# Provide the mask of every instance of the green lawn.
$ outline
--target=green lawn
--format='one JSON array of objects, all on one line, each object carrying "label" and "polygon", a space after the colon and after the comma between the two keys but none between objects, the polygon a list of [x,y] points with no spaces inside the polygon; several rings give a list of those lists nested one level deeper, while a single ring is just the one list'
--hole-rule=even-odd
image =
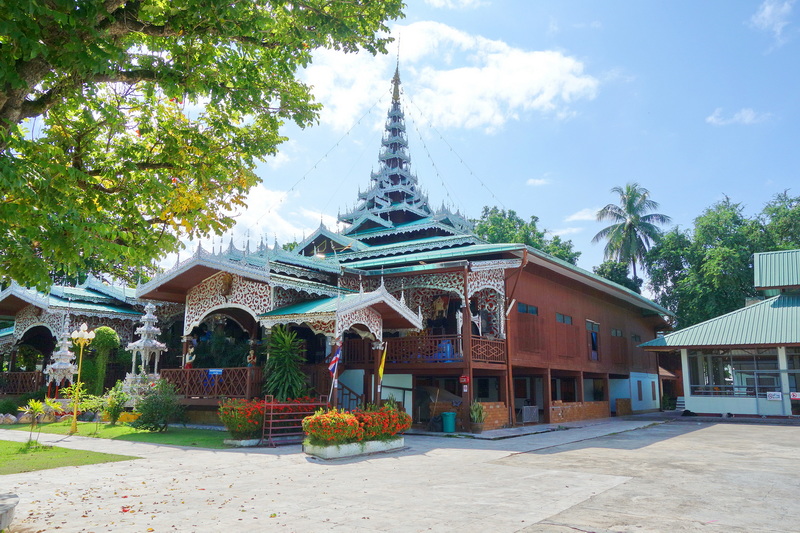
[{"label": "green lawn", "polygon": [[[228,432],[221,431],[184,428],[180,426],[169,427],[166,432],[160,433],[137,430],[125,425],[110,426],[102,423],[98,424],[91,422],[78,422],[78,431],[77,435],[81,436],[178,446],[189,446],[205,448],[220,449],[226,448],[222,441],[230,437]],[[66,421],[39,425],[37,429],[43,433],[67,435],[71,425],[71,421]],[[29,431],[29,425],[5,425],[1,428],[25,431]]]},{"label": "green lawn", "polygon": [[28,472],[66,466],[77,466],[139,459],[135,457],[47,446],[31,445],[24,443],[0,440],[0,475]]}]

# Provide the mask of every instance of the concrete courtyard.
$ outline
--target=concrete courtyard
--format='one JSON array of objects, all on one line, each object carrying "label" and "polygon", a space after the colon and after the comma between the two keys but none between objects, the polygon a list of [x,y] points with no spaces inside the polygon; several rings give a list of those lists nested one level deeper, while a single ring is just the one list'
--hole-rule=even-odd
[{"label": "concrete courtyard", "polygon": [[[800,530],[800,426],[710,423],[686,420],[658,423],[635,417],[586,422],[566,430],[499,440],[414,436],[406,436],[407,449],[397,453],[325,462],[306,457],[297,445],[277,449],[203,450],[42,434],[41,441],[67,447],[140,456],[139,460],[0,476],[0,492],[15,492],[21,499],[11,532],[99,532],[103,531],[160,532],[320,531],[371,532],[459,531],[470,532],[627,532],[631,531],[788,532]],[[26,440],[25,432],[0,430],[0,440]]]}]

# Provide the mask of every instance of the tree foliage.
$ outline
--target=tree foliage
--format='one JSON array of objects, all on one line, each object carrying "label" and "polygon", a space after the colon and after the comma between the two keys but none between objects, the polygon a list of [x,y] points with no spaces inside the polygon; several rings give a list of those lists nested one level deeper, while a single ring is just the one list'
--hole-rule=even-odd
[{"label": "tree foliage", "polygon": [[637,293],[641,293],[641,287],[643,280],[638,278],[633,280],[629,276],[629,268],[628,264],[611,261],[605,261],[600,265],[593,268],[593,272],[602,277],[625,287]]},{"label": "tree foliage", "polygon": [[524,220],[514,211],[485,206],[481,218],[476,221],[475,230],[476,235],[491,243],[520,243],[536,248],[565,261],[576,264],[581,252],[573,250],[573,244],[571,240],[562,240],[559,236],[547,237],[545,230],[539,230],[537,226],[539,219],[535,216],[531,216],[528,222]]},{"label": "tree foliage", "polygon": [[243,206],[247,191],[259,181],[253,172],[257,160],[275,153],[283,138],[277,130],[288,119],[303,127],[315,122],[319,108],[306,85],[297,80],[297,70],[310,64],[313,49],[324,48],[353,52],[385,53],[387,20],[401,17],[402,0],[361,0],[357,2],[258,0],[227,2],[216,0],[28,0],[0,2],[0,223],[4,227],[0,235],[0,284],[14,279],[23,284],[48,288],[50,272],[110,274],[133,281],[141,269],[152,272],[155,259],[180,247],[179,237],[197,237],[232,227],[232,211]]},{"label": "tree foliage", "polygon": [[115,330],[107,326],[100,326],[94,330],[95,336],[91,346],[95,353],[97,367],[96,368],[96,379],[90,392],[98,396],[104,394],[104,387],[107,368],[111,352],[119,348],[121,344],[120,339]]},{"label": "tree foliage", "polygon": [[708,208],[696,219],[692,230],[672,229],[647,253],[646,262],[650,278],[650,287],[657,302],[677,314],[677,328],[683,328],[729,312],[742,307],[746,299],[758,295],[753,286],[753,253],[800,248],[800,235],[796,228],[800,227],[800,198],[793,198],[783,192],[771,200],[756,217],[748,218],[741,203],[733,203],[728,197]]},{"label": "tree foliage", "polygon": [[670,223],[670,216],[649,212],[658,208],[659,204],[651,199],[649,191],[636,183],[629,183],[624,187],[614,187],[610,191],[619,195],[619,204],[608,204],[597,213],[597,221],[612,221],[611,225],[597,233],[592,242],[607,240],[604,252],[605,258],[631,265],[633,270],[633,280],[637,279],[636,263],[643,263],[645,255],[650,246],[660,238],[661,232],[657,225]]},{"label": "tree foliage", "polygon": [[275,326],[272,331],[269,341],[269,357],[264,369],[265,382],[264,389],[266,393],[273,396],[280,401],[301,397],[307,392],[306,377],[301,368],[304,361],[301,354],[301,342],[297,337],[296,333],[288,330],[285,326]]}]

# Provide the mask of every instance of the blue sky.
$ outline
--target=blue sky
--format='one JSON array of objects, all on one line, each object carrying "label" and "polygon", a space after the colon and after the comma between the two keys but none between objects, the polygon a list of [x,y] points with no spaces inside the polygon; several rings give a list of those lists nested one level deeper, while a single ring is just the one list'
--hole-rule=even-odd
[{"label": "blue sky", "polygon": [[[394,35],[400,37],[400,68],[413,168],[434,207],[444,203],[475,219],[486,204],[514,210],[523,217],[539,216],[539,226],[571,240],[582,254],[578,265],[588,269],[602,262],[602,245],[590,241],[603,224],[593,220],[597,209],[616,200],[609,189],[635,181],[646,187],[675,225],[690,227],[694,218],[725,195],[744,204],[747,215],[757,213],[772,196],[787,189],[798,196],[800,100],[799,6],[792,1],[648,1],[410,0],[405,19],[392,25]],[[390,99],[390,81],[396,61],[396,46],[387,57],[320,52],[303,76],[325,107],[318,126],[303,131],[288,125],[283,132],[290,137],[278,156],[258,167],[263,184],[254,191],[232,234],[239,247],[247,234],[254,243],[265,233],[270,243],[298,240],[315,229],[322,219],[332,228],[337,214],[353,206],[358,190],[368,187],[370,169],[377,169],[381,133]]]}]

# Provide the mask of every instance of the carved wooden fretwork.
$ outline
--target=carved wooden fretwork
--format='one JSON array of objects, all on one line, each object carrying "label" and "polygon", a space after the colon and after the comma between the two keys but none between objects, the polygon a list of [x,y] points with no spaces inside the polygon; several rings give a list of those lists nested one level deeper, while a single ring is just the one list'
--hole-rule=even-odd
[{"label": "carved wooden fretwork", "polygon": [[132,342],[136,323],[140,317],[122,318],[105,313],[92,313],[80,312],[76,314],[70,313],[67,318],[67,310],[44,310],[35,306],[26,306],[16,316],[14,334],[15,341],[21,339],[27,331],[36,326],[45,326],[55,338],[59,338],[64,334],[65,326],[65,316],[68,320],[68,333],[78,328],[82,323],[86,323],[89,329],[94,329],[101,326],[107,326],[115,330],[119,336],[122,343]]},{"label": "carved wooden fretwork", "polygon": [[15,319],[15,325],[13,335],[16,340],[21,339],[26,331],[37,326],[43,326],[49,329],[51,333],[54,337],[58,337],[63,334],[64,328],[64,323],[65,311],[58,311],[54,312],[46,311],[36,306],[28,305],[18,312]]},{"label": "carved wooden fretwork", "polygon": [[504,299],[498,292],[490,288],[486,288],[476,292],[473,296],[472,302],[476,305],[479,312],[479,320],[484,317],[486,318],[486,324],[480,327],[483,336],[504,337],[503,303]]},{"label": "carved wooden fretwork", "polygon": [[[187,297],[184,324],[184,334],[190,333],[194,327],[198,327],[203,318],[211,311],[226,307],[234,307],[246,310],[255,318],[260,314],[271,310],[272,304],[270,286],[266,283],[249,280],[235,274],[220,272],[208,278],[189,290]],[[227,276],[231,276],[231,284],[229,290],[227,286]],[[228,295],[223,294],[229,291]]]},{"label": "carved wooden fretwork", "polygon": [[484,270],[468,273],[468,285],[469,297],[471,297],[477,292],[487,288],[492,289],[496,291],[503,296],[505,295],[505,288],[504,271],[500,269]]},{"label": "carved wooden fretwork", "polygon": [[359,324],[366,326],[370,333],[372,333],[378,341],[382,341],[382,319],[379,313],[370,308],[363,308],[340,314],[338,317],[336,327],[336,337],[341,337],[342,334],[353,326]]}]

